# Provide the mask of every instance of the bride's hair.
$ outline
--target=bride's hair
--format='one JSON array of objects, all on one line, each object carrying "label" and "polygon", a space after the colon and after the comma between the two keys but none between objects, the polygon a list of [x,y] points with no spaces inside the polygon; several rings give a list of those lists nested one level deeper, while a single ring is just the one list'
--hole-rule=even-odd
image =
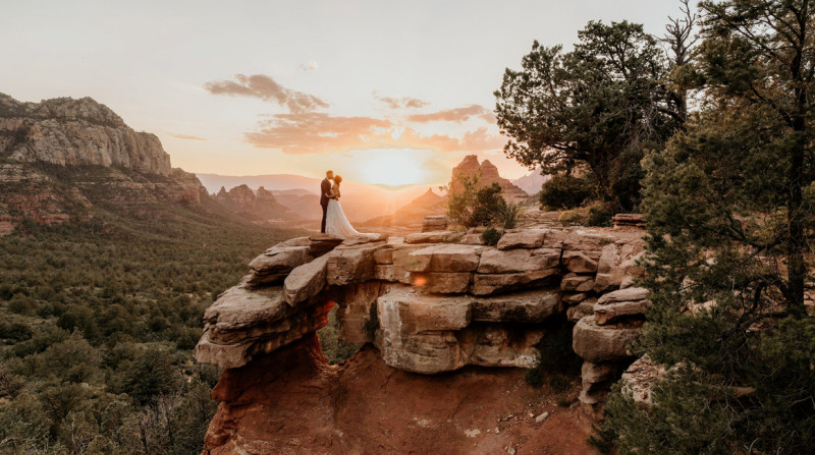
[{"label": "bride's hair", "polygon": [[340,175],[336,175],[334,178],[335,183],[340,184],[342,180],[342,177]]}]

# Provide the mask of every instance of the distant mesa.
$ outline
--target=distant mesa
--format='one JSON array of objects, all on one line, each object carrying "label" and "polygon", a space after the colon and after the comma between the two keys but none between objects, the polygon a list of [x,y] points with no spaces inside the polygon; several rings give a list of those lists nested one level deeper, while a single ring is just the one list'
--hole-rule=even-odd
[{"label": "distant mesa", "polygon": [[519,203],[525,201],[529,196],[529,194],[508,180],[500,176],[497,167],[488,160],[479,163],[477,155],[467,155],[463,161],[452,170],[452,179],[449,186],[451,193],[456,193],[463,190],[462,184],[460,183],[463,178],[478,178],[479,183],[479,187],[491,185],[493,182],[497,182],[502,188],[502,194],[506,201],[510,203]]}]

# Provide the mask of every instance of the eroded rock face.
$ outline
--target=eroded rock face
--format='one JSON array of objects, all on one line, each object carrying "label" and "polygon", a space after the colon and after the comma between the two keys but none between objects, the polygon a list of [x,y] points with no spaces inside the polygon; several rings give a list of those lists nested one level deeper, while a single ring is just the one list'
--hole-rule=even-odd
[{"label": "eroded rock face", "polygon": [[333,303],[316,297],[303,308],[293,308],[286,301],[282,287],[254,289],[245,284],[234,287],[221,294],[214,304],[206,310],[204,317],[204,335],[194,350],[194,356],[199,362],[214,364],[226,369],[241,367],[250,361],[252,357],[260,353],[269,353],[325,326],[328,313]]},{"label": "eroded rock face", "polygon": [[23,162],[37,161],[59,165],[97,165],[129,168],[142,172],[168,176],[171,170],[170,157],[163,149],[159,139],[153,134],[135,131],[128,127],[121,118],[108,108],[90,98],[73,99],[69,98],[58,98],[36,103],[21,103],[6,95],[0,93],[0,157]]},{"label": "eroded rock face", "polygon": [[[377,300],[377,312],[380,323],[380,331],[377,342],[387,365],[408,371],[429,374],[458,369],[466,365],[530,367],[535,361],[534,345],[544,336],[543,329],[531,327],[559,313],[561,308],[557,290],[537,290],[514,295],[482,298],[469,296],[443,296],[433,295],[409,286],[395,285]],[[500,323],[530,324],[528,329],[505,326]]]},{"label": "eroded rock face", "polygon": [[633,322],[602,326],[597,324],[593,315],[580,319],[574,328],[573,341],[573,350],[586,361],[596,363],[607,361],[622,360],[632,357],[627,346],[638,337],[641,324]]},{"label": "eroded rock face", "polygon": [[205,315],[205,334],[195,351],[196,359],[229,369],[252,364],[253,360],[307,337],[324,324],[328,310],[337,303],[340,338],[348,342],[373,343],[384,365],[408,372],[427,374],[455,371],[466,366],[530,368],[537,360],[535,345],[545,342],[552,321],[576,321],[572,347],[585,361],[583,403],[593,407],[601,404],[608,387],[631,360],[627,345],[638,336],[648,291],[633,287],[614,291],[632,276],[625,276],[606,293],[598,292],[595,279],[607,246],[624,249],[627,242],[636,241],[635,234],[610,230],[539,230],[509,232],[499,247],[462,243],[465,234],[445,231],[416,234],[406,239],[349,239],[339,244],[321,236],[293,239],[273,247],[251,262],[252,273],[242,284],[224,293]]}]

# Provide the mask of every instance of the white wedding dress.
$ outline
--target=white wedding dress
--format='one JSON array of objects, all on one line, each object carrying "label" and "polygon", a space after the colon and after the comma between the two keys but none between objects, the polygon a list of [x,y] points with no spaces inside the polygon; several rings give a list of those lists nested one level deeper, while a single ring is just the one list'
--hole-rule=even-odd
[{"label": "white wedding dress", "polygon": [[[333,198],[328,201],[326,220],[326,234],[335,238],[346,239],[355,237],[370,238],[378,238],[380,235],[373,233],[361,233],[354,229],[348,220],[338,200]],[[331,194],[335,194],[333,187]]]}]

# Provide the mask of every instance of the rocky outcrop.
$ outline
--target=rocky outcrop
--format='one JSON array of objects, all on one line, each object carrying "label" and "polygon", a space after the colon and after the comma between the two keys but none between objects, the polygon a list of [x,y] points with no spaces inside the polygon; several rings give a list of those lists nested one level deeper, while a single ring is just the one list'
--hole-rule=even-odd
[{"label": "rocky outcrop", "polygon": [[428,232],[435,231],[446,230],[448,226],[448,219],[446,215],[432,215],[430,216],[425,216],[423,219],[421,228],[422,232]]},{"label": "rocky outcrop", "polygon": [[[237,286],[222,294],[206,312],[204,334],[195,351],[196,360],[226,368],[225,378],[239,377],[238,370],[264,362],[277,351],[299,342],[326,324],[328,311],[337,304],[340,336],[344,341],[373,344],[376,356],[387,366],[401,371],[429,375],[459,370],[467,366],[531,368],[536,364],[539,346],[546,343],[551,328],[574,319],[573,350],[585,360],[581,401],[593,409],[632,359],[627,345],[637,338],[642,322],[642,312],[649,304],[646,290],[634,287],[620,288],[614,279],[598,291],[596,284],[600,262],[607,247],[613,245],[621,261],[610,261],[608,268],[615,271],[641,248],[640,231],[601,229],[537,229],[508,231],[496,247],[464,243],[466,233],[441,231],[413,234],[405,238],[348,239],[340,242],[323,236],[296,238],[274,246],[250,262],[250,274]],[[228,435],[214,439],[220,444],[236,444],[233,434],[214,423],[209,433],[226,431]],[[635,268],[623,267],[627,271],[640,272]]]},{"label": "rocky outcrop", "polygon": [[23,162],[41,162],[58,165],[94,165],[129,168],[140,172],[168,176],[171,171],[170,158],[155,135],[143,132],[137,132],[128,127],[121,118],[108,108],[88,97],[79,99],[61,98],[46,100],[39,103],[21,103],[7,95],[0,93],[0,158]]},{"label": "rocky outcrop", "polygon": [[[595,415],[601,415],[605,398],[612,383],[617,379],[618,375],[599,374],[598,370],[621,372],[633,361],[632,354],[628,348],[629,344],[637,339],[644,320],[644,312],[650,305],[648,289],[630,287],[601,295],[593,306],[593,314],[589,314],[579,319],[574,327],[573,340],[573,349],[584,361],[583,388],[580,398],[581,403]],[[593,371],[588,376],[585,371]]]},{"label": "rocky outcrop", "polygon": [[255,192],[245,184],[234,187],[228,191],[223,186],[218,193],[214,195],[215,200],[228,210],[250,220],[263,221],[267,221],[292,220],[301,218],[298,215],[286,207],[278,203],[273,193],[267,190],[262,186]]},{"label": "rocky outcrop", "polygon": [[525,191],[518,187],[508,180],[500,176],[497,167],[487,160],[480,164],[477,155],[467,155],[460,164],[453,168],[451,181],[449,185],[450,194],[459,192],[463,190],[461,180],[476,178],[480,187],[498,183],[502,189],[502,195],[509,203],[518,203],[527,199],[529,196]]}]

